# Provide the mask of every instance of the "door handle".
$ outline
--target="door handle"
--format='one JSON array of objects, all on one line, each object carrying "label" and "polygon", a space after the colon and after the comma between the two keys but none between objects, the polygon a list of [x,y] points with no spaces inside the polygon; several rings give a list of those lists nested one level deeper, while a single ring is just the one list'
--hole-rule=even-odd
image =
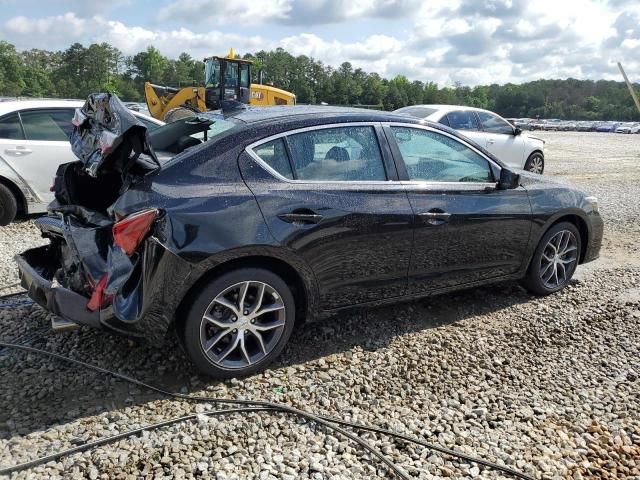
[{"label": "door handle", "polygon": [[487,143],[490,144],[494,144],[495,142],[495,140],[491,139],[487,140]]},{"label": "door handle", "polygon": [[301,210],[295,210],[292,212],[277,215],[279,216],[277,217],[288,223],[311,224],[317,224],[322,220],[323,216],[312,211],[307,209]]},{"label": "door handle", "polygon": [[448,222],[451,216],[451,214],[441,211],[431,211],[418,214],[419,218],[424,220],[428,224],[434,226],[438,226]]},{"label": "door handle", "polygon": [[32,150],[26,147],[22,146],[18,146],[14,148],[9,148],[5,149],[5,153],[18,156],[22,155],[26,155],[32,153]]}]

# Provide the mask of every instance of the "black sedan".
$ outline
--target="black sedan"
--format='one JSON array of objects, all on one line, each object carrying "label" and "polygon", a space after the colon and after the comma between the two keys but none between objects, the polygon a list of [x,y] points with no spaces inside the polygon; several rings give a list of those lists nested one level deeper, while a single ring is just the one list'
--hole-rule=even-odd
[{"label": "black sedan", "polygon": [[[384,112],[327,107],[240,108],[230,113],[186,118],[141,137],[143,127],[134,125],[113,154],[119,161],[110,161],[103,145],[98,164],[94,152],[61,169],[56,180],[56,199],[47,216],[36,221],[51,244],[26,251],[17,257],[22,283],[36,302],[63,319],[157,342],[169,331],[176,331],[188,355],[202,372],[219,378],[246,375],[264,368],[280,354],[296,324],[352,308],[392,303],[509,279],[520,280],[527,289],[540,296],[557,292],[567,285],[579,264],[594,260],[599,254],[603,229],[596,199],[547,177],[509,169],[482,148],[444,126]],[[101,116],[85,111],[76,124],[80,136],[91,134]]]}]

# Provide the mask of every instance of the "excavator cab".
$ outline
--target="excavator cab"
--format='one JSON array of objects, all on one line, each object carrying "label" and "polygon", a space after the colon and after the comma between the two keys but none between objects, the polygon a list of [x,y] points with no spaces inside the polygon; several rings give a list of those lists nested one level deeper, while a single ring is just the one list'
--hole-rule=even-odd
[{"label": "excavator cab", "polygon": [[220,57],[214,56],[205,59],[205,103],[208,110],[215,110],[221,108],[221,102],[225,100],[234,100],[241,103],[248,104],[250,99],[251,71],[251,61],[232,58],[228,57]]},{"label": "excavator cab", "polygon": [[203,112],[221,109],[224,101],[233,101],[240,104],[260,106],[277,105],[295,105],[295,94],[276,88],[271,85],[251,84],[251,61],[236,58],[232,48],[227,57],[212,56],[204,59],[205,69],[205,85],[179,88],[157,85],[146,81],[144,85],[145,98],[149,111],[153,117],[169,123],[186,116],[192,117],[194,112]]}]

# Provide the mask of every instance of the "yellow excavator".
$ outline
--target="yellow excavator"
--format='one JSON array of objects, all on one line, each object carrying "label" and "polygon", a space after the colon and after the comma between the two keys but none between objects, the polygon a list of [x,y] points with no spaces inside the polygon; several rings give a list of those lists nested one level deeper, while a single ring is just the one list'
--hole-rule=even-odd
[{"label": "yellow excavator", "polygon": [[262,106],[275,105],[294,105],[296,98],[293,93],[267,85],[250,83],[252,62],[248,60],[236,59],[232,48],[227,57],[212,56],[204,59],[205,71],[205,82],[203,86],[198,86],[178,88],[158,85],[148,82],[144,85],[146,103],[151,114],[154,118],[168,122],[174,121],[190,111],[198,111],[202,112],[220,109],[223,101],[231,100],[246,104]]}]

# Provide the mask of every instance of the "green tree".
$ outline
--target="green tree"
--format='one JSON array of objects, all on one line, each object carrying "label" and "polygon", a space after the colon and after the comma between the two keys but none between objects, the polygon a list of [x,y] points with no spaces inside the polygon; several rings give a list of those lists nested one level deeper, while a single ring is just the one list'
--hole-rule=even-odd
[{"label": "green tree", "polygon": [[0,41],[0,95],[16,96],[21,94],[25,86],[24,75],[24,69],[19,55],[13,45],[5,41]]},{"label": "green tree", "polygon": [[[412,81],[401,75],[388,80],[344,61],[337,69],[304,55],[295,57],[281,48],[244,54],[244,58],[254,61],[252,81],[257,82],[259,70],[263,69],[265,82],[295,93],[299,103],[325,103],[351,105],[379,105],[390,110],[413,104],[434,103],[469,105],[493,110],[507,117],[546,117],[611,120],[640,120],[638,113],[623,82],[569,79],[538,80],[521,84],[490,85],[470,87],[459,84],[441,87],[428,79],[417,79]],[[153,46],[126,58],[118,49],[106,43],[92,44],[86,47],[76,42],[61,52],[36,49],[18,52],[15,46],[5,41],[0,41],[0,95],[19,96],[82,98],[95,91],[113,91],[125,100],[144,100],[143,84],[146,80],[177,86],[202,83],[204,72],[203,63],[184,52],[175,59],[169,59]]]},{"label": "green tree", "polygon": [[132,61],[132,65],[136,79],[141,85],[144,81],[161,82],[165,79],[165,75],[169,67],[169,60],[165,57],[154,47],[150,46],[144,52],[140,52],[133,57]]}]

